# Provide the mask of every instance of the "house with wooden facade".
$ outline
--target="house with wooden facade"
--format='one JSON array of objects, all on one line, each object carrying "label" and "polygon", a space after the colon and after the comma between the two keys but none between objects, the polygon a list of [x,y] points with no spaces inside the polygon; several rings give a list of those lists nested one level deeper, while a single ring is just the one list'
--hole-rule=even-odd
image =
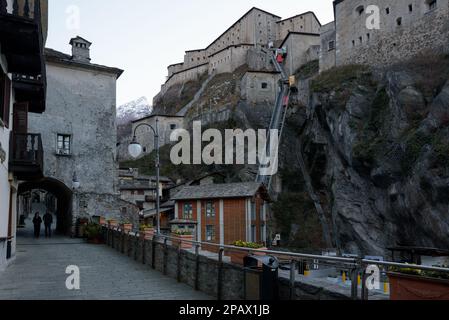
[{"label": "house with wooden facade", "polygon": [[191,232],[195,235],[197,241],[207,242],[224,245],[228,245],[240,240],[248,242],[267,243],[267,235],[268,203],[270,199],[266,189],[263,185],[255,182],[239,183],[211,184],[184,187],[172,197],[175,207],[175,219],[171,222],[172,232],[180,231]]}]

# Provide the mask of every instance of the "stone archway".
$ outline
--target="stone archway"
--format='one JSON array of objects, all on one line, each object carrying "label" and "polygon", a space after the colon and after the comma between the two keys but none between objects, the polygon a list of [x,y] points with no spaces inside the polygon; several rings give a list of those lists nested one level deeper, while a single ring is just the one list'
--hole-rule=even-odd
[{"label": "stone archway", "polygon": [[73,194],[72,190],[61,181],[51,178],[44,178],[36,181],[26,182],[20,184],[18,190],[18,197],[19,197],[28,193],[33,194],[33,191],[43,191],[54,196],[56,205],[53,209],[56,216],[56,233],[66,235],[70,234],[72,223],[72,204]]}]

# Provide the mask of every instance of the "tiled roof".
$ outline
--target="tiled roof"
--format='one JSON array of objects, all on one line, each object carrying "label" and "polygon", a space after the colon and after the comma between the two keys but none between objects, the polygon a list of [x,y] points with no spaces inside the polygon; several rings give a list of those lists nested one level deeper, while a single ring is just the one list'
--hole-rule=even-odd
[{"label": "tiled roof", "polygon": [[262,188],[266,189],[259,183],[255,182],[245,182],[243,183],[219,184],[206,185],[198,186],[188,186],[183,188],[170,199],[175,200],[186,200],[209,199],[234,198],[240,198],[251,197],[255,196],[260,189]]}]

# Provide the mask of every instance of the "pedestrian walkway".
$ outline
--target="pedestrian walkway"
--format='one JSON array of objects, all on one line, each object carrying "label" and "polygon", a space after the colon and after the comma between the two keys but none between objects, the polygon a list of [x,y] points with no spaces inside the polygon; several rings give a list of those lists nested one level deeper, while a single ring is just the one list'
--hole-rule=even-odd
[{"label": "pedestrian walkway", "polygon": [[[59,237],[48,239],[42,238],[37,240],[33,238],[32,230],[29,228],[18,231],[18,241],[16,259],[4,272],[0,272],[0,300],[9,300],[13,299],[28,300],[54,299],[59,300],[192,300],[207,300],[212,298],[172,279],[164,276],[160,273],[130,259],[103,245],[94,245],[86,244],[82,240]],[[78,266],[80,270],[80,291],[71,291],[66,288],[66,280],[69,275],[65,274],[66,268],[71,265]],[[32,222],[28,221],[26,225],[30,226]]]}]

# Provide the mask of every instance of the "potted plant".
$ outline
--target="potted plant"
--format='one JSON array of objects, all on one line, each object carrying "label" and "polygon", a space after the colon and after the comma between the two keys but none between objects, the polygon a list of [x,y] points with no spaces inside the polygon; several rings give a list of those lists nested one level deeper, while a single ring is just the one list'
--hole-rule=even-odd
[{"label": "potted plant", "polygon": [[[231,262],[236,264],[243,265],[244,263],[244,258],[250,254],[250,252],[245,250],[233,250],[228,252],[228,254],[231,258]],[[260,244],[249,242],[245,242],[240,240],[235,242],[231,245],[236,247],[249,249],[260,250],[267,250],[267,248]],[[264,253],[253,251],[252,254],[255,255],[265,255],[265,253]]]},{"label": "potted plant", "polygon": [[155,230],[153,226],[150,224],[141,224],[140,227],[140,233],[143,239],[146,240],[153,240],[155,234]]},{"label": "potted plant", "polygon": [[193,244],[194,238],[193,233],[190,231],[186,231],[178,230],[174,232],[173,231],[172,236],[176,239],[172,241],[173,245],[177,247],[181,246],[181,249],[191,249],[193,248]]},{"label": "potted plant", "polygon": [[133,227],[133,225],[130,221],[126,220],[124,220],[121,225],[121,227],[124,233],[128,233],[132,231]]},{"label": "potted plant", "polygon": [[93,223],[91,223],[85,226],[85,235],[87,239],[88,243],[95,244],[101,244],[102,242],[102,228],[99,224]]},{"label": "potted plant", "polygon": [[108,221],[107,219],[108,227],[112,229],[113,228],[119,227],[118,226],[118,221],[115,219],[109,219]]},{"label": "potted plant", "polygon": [[449,274],[443,272],[427,271],[408,268],[397,268],[391,270],[388,274],[390,285],[390,300],[449,300]]}]

